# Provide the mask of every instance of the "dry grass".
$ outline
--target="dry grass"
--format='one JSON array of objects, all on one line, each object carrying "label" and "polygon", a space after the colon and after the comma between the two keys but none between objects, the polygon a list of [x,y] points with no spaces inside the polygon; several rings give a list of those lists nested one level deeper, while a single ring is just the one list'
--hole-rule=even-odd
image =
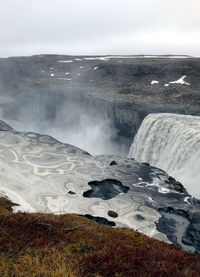
[{"label": "dry grass", "polygon": [[157,241],[132,230],[124,228],[113,228],[106,226],[100,225],[85,218],[70,214],[66,215],[33,214],[21,213],[13,214],[4,208],[0,209],[0,276],[6,277],[10,276],[23,277],[45,276],[58,277],[64,276],[73,277],[99,277],[103,276],[108,277],[149,277],[166,276],[181,277],[195,277],[200,276],[200,257],[183,251],[176,246]]}]

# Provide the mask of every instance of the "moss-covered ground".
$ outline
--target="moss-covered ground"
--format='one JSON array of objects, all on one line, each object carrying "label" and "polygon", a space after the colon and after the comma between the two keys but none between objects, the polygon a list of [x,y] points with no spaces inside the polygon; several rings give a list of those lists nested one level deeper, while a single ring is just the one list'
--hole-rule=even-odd
[{"label": "moss-covered ground", "polygon": [[44,214],[12,213],[9,205],[5,206],[4,199],[0,197],[0,276],[13,277],[32,277],[36,276],[45,277],[49,276],[56,277],[103,277],[101,276],[110,277],[155,277],[159,276],[168,277],[195,277],[200,276],[200,257],[183,251],[174,245],[165,243],[148,237],[132,230],[125,228],[114,228],[98,224],[93,221],[72,214],[60,215]]}]

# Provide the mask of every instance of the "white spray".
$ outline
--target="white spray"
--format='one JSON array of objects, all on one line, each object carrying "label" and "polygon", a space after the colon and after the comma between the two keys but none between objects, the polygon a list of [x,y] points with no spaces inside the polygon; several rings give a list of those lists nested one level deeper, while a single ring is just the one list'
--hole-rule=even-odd
[{"label": "white spray", "polygon": [[152,165],[161,168],[184,184],[189,193],[196,197],[200,198],[200,117],[198,116],[170,114],[149,114],[144,120],[136,135],[129,152],[129,157],[132,157],[141,162],[148,162]]}]

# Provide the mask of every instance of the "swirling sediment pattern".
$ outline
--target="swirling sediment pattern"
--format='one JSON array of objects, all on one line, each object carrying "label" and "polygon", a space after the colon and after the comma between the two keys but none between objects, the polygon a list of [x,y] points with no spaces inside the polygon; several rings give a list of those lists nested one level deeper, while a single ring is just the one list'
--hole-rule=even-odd
[{"label": "swirling sediment pattern", "polygon": [[[166,235],[157,231],[155,222],[161,217],[158,208],[172,205],[178,207],[185,205],[189,207],[191,204],[189,200],[190,196],[187,195],[187,201],[184,201],[186,194],[182,195],[171,189],[166,182],[168,175],[161,170],[138,163],[134,159],[122,158],[118,156],[108,155],[103,155],[94,157],[82,150],[71,145],[64,144],[46,135],[41,135],[33,133],[25,133],[15,131],[3,122],[0,122],[0,195],[6,195],[13,201],[21,205],[15,208],[15,211],[56,213],[67,213],[88,214],[105,218],[113,221],[113,218],[108,216],[108,211],[111,210],[118,212],[118,217],[114,219],[117,226],[128,226],[149,235],[167,241]],[[118,181],[124,186],[130,188],[125,192],[121,192],[110,199],[106,200],[96,197],[87,198],[82,195],[91,188],[88,183],[94,181],[101,181],[106,179],[110,179]],[[110,165],[112,160],[116,160],[116,164]]]}]

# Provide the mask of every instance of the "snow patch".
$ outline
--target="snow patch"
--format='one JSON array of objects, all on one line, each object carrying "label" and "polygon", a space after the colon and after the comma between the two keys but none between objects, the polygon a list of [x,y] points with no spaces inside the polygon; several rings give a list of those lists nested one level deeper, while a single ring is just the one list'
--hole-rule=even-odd
[{"label": "snow patch", "polygon": [[164,59],[171,58],[182,59],[191,58],[188,56],[183,56],[185,55],[180,56],[176,55],[177,56],[169,55],[134,55],[130,56],[132,55],[126,56],[120,55],[116,56],[118,55],[114,56],[109,56],[103,57],[104,60],[113,59],[129,59],[146,58],[155,58]]},{"label": "snow patch", "polygon": [[71,60],[62,60],[57,62],[64,63],[70,63],[74,61]]},{"label": "snow patch", "polygon": [[188,85],[189,87],[190,83],[184,81],[184,80],[186,77],[186,75],[185,75],[183,76],[177,80],[176,81],[172,81],[167,84],[163,85],[166,87],[167,87],[171,84],[175,84]]},{"label": "snow patch", "polygon": [[167,56],[166,54],[166,56],[158,55],[146,55],[144,56],[137,56],[140,58],[163,58],[161,59],[166,58],[178,58],[182,59],[185,58],[189,58],[189,56],[175,56],[171,55]]},{"label": "snow patch", "polygon": [[89,58],[84,58],[84,60],[96,60],[107,61],[111,58],[107,57],[87,57]]},{"label": "snow patch", "polygon": [[156,80],[152,80],[151,83],[151,85],[156,84],[158,84],[160,82]]},{"label": "snow patch", "polygon": [[180,56],[166,55],[161,56],[163,55],[135,55],[131,56],[131,55],[128,56],[124,55],[126,56],[121,55],[118,55],[114,56],[110,56],[94,57],[88,57],[83,59],[86,60],[95,60],[108,61],[110,59],[128,59],[145,58],[159,58],[164,59],[171,58],[175,58],[179,59],[178,58],[182,59],[185,58],[189,58],[189,56],[182,56],[184,55]]},{"label": "snow patch", "polygon": [[169,56],[169,58],[179,58],[180,59],[189,58],[189,56]]},{"label": "snow patch", "polygon": [[190,85],[190,83],[184,81],[184,80],[186,77],[186,75],[183,76],[179,79],[175,81],[172,81],[169,83],[174,84],[179,84],[186,85]]},{"label": "snow patch", "polygon": [[62,80],[71,81],[71,78],[60,78],[62,77],[56,79]]}]

